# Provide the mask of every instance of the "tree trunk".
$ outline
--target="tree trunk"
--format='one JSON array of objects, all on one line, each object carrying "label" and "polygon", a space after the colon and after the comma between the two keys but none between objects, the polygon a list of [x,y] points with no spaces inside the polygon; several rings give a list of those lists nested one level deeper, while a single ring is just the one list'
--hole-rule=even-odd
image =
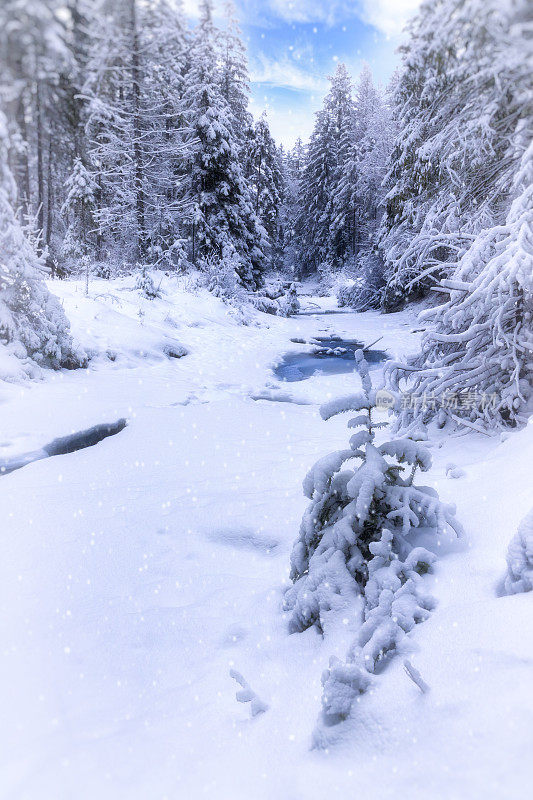
[{"label": "tree trunk", "polygon": [[36,101],[36,136],[37,158],[37,183],[38,195],[37,224],[39,231],[39,251],[42,252],[42,245],[44,230],[44,185],[43,162],[43,140],[42,119],[41,96],[41,87],[39,79],[36,84],[35,103]]},{"label": "tree trunk", "polygon": [[52,138],[50,134],[49,138],[48,149],[47,180],[47,208],[46,231],[46,238],[45,240],[47,248],[50,244],[53,226],[53,196],[54,198],[52,175]]},{"label": "tree trunk", "polygon": [[133,105],[133,140],[135,172],[135,190],[137,229],[137,256],[140,260],[144,252],[146,240],[145,229],[145,209],[143,187],[143,176],[140,103],[140,73],[139,50],[139,38],[137,25],[136,0],[130,0],[132,39],[132,51],[131,70]]},{"label": "tree trunk", "polygon": [[17,111],[17,122],[24,145],[24,150],[19,156],[19,163],[21,162],[18,172],[20,195],[26,217],[30,217],[31,207],[31,191],[28,146],[28,134],[26,120],[24,98],[21,96],[19,100]]},{"label": "tree trunk", "polygon": [[260,151],[259,156],[259,160],[257,174],[257,182],[256,205],[256,214],[259,218],[260,195],[260,181],[262,161],[262,154]]}]

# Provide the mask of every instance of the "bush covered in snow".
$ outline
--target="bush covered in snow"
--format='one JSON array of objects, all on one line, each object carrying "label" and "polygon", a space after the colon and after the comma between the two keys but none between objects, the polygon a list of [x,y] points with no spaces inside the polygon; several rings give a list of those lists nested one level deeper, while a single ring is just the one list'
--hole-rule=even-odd
[{"label": "bush covered in snow", "polygon": [[357,277],[339,285],[336,293],[339,307],[350,307],[357,311],[363,311],[380,308],[384,283],[383,276],[383,263],[378,253],[368,252],[358,259],[355,270]]},{"label": "bush covered in snow", "polygon": [[262,288],[262,294],[272,300],[276,300],[282,297],[284,293],[286,286],[283,281],[279,279],[275,279],[275,280],[267,282],[265,284]]},{"label": "bush covered in snow", "polygon": [[161,296],[161,292],[160,285],[156,286],[152,275],[146,266],[141,266],[136,278],[135,288],[140,291],[142,295],[148,299],[152,300]]},{"label": "bush covered in snow", "polygon": [[505,590],[507,594],[533,591],[533,508],[520,523],[517,533],[510,542],[507,555],[507,561],[508,569],[505,581]]},{"label": "bush covered in snow", "polygon": [[201,267],[206,276],[206,286],[211,293],[228,303],[232,304],[245,302],[245,294],[239,276],[239,272],[241,268],[241,257],[228,242],[223,248],[222,257],[217,257],[214,253],[203,260]]},{"label": "bush covered in snow", "polygon": [[24,360],[29,359],[41,366],[56,368],[78,366],[86,361],[85,354],[76,349],[69,331],[69,323],[57,298],[50,293],[45,285],[43,259],[38,257],[31,243],[26,236],[14,211],[16,200],[16,188],[8,163],[8,137],[5,117],[0,111],[0,345],[5,346],[10,354]]},{"label": "bush covered in snow", "polygon": [[282,297],[279,303],[279,308],[278,315],[285,317],[289,317],[298,313],[300,309],[300,303],[295,285],[291,284],[287,294]]},{"label": "bush covered in snow", "polygon": [[279,302],[266,296],[254,294],[250,296],[251,302],[255,309],[261,312],[273,315],[277,315],[279,312]]},{"label": "bush covered in snow", "polygon": [[[439,534],[450,528],[459,533],[453,507],[442,503],[432,488],[413,485],[417,470],[426,471],[431,467],[430,452],[419,443],[406,438],[375,444],[376,430],[388,423],[375,422],[376,396],[362,351],[355,354],[362,381],[362,390],[350,396],[334,400],[322,406],[321,413],[324,420],[345,412],[356,413],[348,422],[349,429],[359,429],[351,435],[348,449],[335,452],[319,460],[304,479],[304,492],[311,501],[304,515],[299,536],[291,554],[291,577],[293,584],[286,593],[285,608],[290,614],[290,632],[302,631],[314,625],[322,632],[327,632],[328,624],[342,610],[362,596],[364,603],[364,622],[344,664],[334,659],[323,678],[323,705],[325,717],[330,722],[346,716],[355,697],[366,690],[378,665],[395,650],[401,640],[416,623],[426,619],[434,603],[425,590],[422,575],[430,569],[435,557],[433,553],[412,544],[413,532],[423,529]],[[347,466],[355,460],[358,466]]]}]

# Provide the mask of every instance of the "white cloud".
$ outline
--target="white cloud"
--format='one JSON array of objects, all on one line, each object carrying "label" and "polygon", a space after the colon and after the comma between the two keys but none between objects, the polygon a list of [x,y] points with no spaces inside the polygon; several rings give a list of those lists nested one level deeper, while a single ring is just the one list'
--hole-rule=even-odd
[{"label": "white cloud", "polygon": [[[419,6],[422,0],[238,0],[237,4],[241,20],[256,24],[268,25],[268,20],[279,19],[287,23],[311,23],[335,25],[352,17],[357,17],[387,36],[395,37],[400,35],[406,22]],[[186,14],[193,19],[199,17],[199,0],[183,0],[183,6]],[[223,5],[223,0],[215,0],[216,10]]]},{"label": "white cloud", "polygon": [[363,20],[376,28],[387,36],[397,36],[401,34],[406,22],[414,13],[420,4],[421,0],[361,0],[360,7],[360,15]]},{"label": "white cloud", "polygon": [[241,0],[241,6],[250,20],[265,14],[282,20],[288,23],[320,23],[328,25],[336,25],[351,17],[358,17],[389,37],[400,35],[407,20],[418,7],[422,0]]},{"label": "white cloud", "polygon": [[252,82],[300,91],[311,92],[324,92],[328,85],[326,79],[300,67],[295,61],[286,56],[280,59],[268,57],[265,53],[259,53],[254,57],[250,66],[250,77]]},{"label": "white cloud", "polygon": [[199,0],[182,0],[182,6],[183,10],[186,15],[191,18],[199,18]]},{"label": "white cloud", "polygon": [[322,0],[267,0],[267,4],[274,15],[288,22],[308,23],[317,22],[321,22],[329,24],[334,24],[337,20],[346,16],[346,13],[350,13],[350,6],[354,5],[353,0]]},{"label": "white cloud", "polygon": [[[294,112],[291,108],[272,106],[266,97],[262,100],[258,99],[252,100],[249,108],[254,117],[258,119],[262,113],[266,111],[269,126],[271,133],[278,145],[282,144],[288,148],[292,148],[298,137],[307,142],[311,134],[314,126],[316,109],[313,103]],[[316,104],[319,104],[317,99]]]}]

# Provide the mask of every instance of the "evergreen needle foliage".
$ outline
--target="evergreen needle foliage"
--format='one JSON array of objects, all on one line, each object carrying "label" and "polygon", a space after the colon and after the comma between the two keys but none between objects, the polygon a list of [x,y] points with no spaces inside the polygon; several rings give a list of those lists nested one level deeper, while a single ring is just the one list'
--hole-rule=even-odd
[{"label": "evergreen needle foliage", "polygon": [[324,421],[340,413],[353,412],[347,428],[357,430],[350,437],[348,448],[321,458],[304,479],[304,492],[311,501],[303,517],[300,532],[291,554],[291,578],[293,582],[285,597],[285,608],[289,613],[290,632],[300,632],[313,626],[327,636],[329,626],[334,626],[339,614],[357,613],[361,597],[363,619],[357,638],[344,664],[335,658],[323,677],[323,699],[324,721],[330,724],[349,715],[353,700],[370,686],[377,667],[397,649],[402,639],[417,623],[426,619],[434,604],[425,587],[423,577],[435,560],[435,554],[416,544],[416,536],[422,532],[434,534],[436,544],[440,537],[451,530],[460,533],[453,506],[443,504],[434,490],[414,483],[417,471],[426,472],[432,467],[430,453],[423,445],[408,438],[400,438],[376,445],[376,431],[388,423],[376,422],[376,395],[362,351],[357,351],[355,356],[362,383],[361,391],[321,406]]}]

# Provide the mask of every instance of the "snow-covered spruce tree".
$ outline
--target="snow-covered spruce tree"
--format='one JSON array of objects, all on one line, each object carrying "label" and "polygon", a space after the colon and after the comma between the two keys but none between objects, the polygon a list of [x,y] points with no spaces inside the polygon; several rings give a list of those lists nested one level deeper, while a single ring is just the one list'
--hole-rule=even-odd
[{"label": "snow-covered spruce tree", "polygon": [[384,309],[393,310],[410,298],[421,296],[441,277],[449,277],[477,234],[483,229],[502,222],[505,217],[506,203],[519,157],[511,143],[517,123],[524,112],[523,100],[530,88],[531,75],[529,0],[503,3],[498,0],[429,0],[422,4],[418,17],[412,24],[395,95],[395,111],[399,125],[397,140],[391,159],[385,217],[380,236],[380,247],[387,266],[387,286],[384,296]]},{"label": "snow-covered spruce tree", "polygon": [[343,179],[353,153],[355,133],[355,109],[352,93],[352,83],[345,64],[339,64],[332,80],[330,91],[325,100],[325,108],[330,120],[331,130],[331,138],[326,144],[331,149],[333,170],[329,178],[329,195],[322,221],[327,225],[327,245],[324,257],[336,268],[341,267],[351,252],[353,255],[353,242],[356,234],[353,207],[341,189]]},{"label": "snow-covered spruce tree", "polygon": [[4,0],[0,5],[0,59],[1,89],[12,143],[10,155],[12,172],[16,180],[19,199],[27,216],[35,218],[36,227],[40,235],[40,247],[49,244],[52,233],[54,212],[54,189],[57,184],[51,185],[56,174],[62,179],[63,140],[68,126],[64,102],[64,89],[70,78],[71,64],[60,14],[63,4],[58,0],[24,0]]},{"label": "snow-covered spruce tree", "polygon": [[127,0],[116,4],[110,0],[97,0],[95,13],[91,16],[89,34],[90,43],[83,94],[87,99],[86,123],[87,163],[97,188],[94,215],[96,224],[97,258],[116,255],[120,259],[133,264],[140,259],[146,243],[145,223],[144,145],[140,128],[140,95],[143,85],[139,62],[140,54],[138,11],[135,0]]},{"label": "snow-covered spruce tree", "polygon": [[86,100],[87,165],[97,186],[94,215],[96,224],[98,257],[107,255],[131,263],[146,263],[170,268],[181,267],[184,260],[182,221],[188,200],[183,194],[181,185],[185,182],[187,129],[183,97],[189,44],[185,20],[178,4],[160,0],[145,3],[138,0],[123,0],[119,4],[108,0],[98,0],[89,25],[89,50],[83,94]]},{"label": "snow-covered spruce tree", "polygon": [[248,160],[248,141],[254,126],[253,116],[248,109],[250,91],[248,67],[246,52],[236,15],[235,4],[230,0],[225,0],[224,7],[225,26],[217,32],[215,45],[219,53],[221,91],[230,109],[234,136],[241,159]]},{"label": "snow-covered spruce tree", "polygon": [[[521,166],[515,178],[515,198],[504,223],[481,232],[461,260],[451,279],[446,281],[451,297],[442,305],[428,310],[420,316],[431,324],[423,337],[421,354],[407,364],[392,363],[387,370],[389,382],[395,390],[402,389],[418,402],[405,404],[398,420],[398,427],[404,429],[424,423],[437,416],[441,425],[451,418],[491,430],[495,427],[518,424],[532,408],[533,392],[533,143],[529,143],[522,157]],[[528,140],[527,126],[522,129]]]},{"label": "snow-covered spruce tree", "polygon": [[59,302],[44,285],[42,260],[38,258],[32,246],[26,237],[14,210],[16,199],[16,186],[8,165],[8,142],[6,117],[0,110],[0,345],[7,348],[8,352],[26,361],[30,360],[40,366],[56,368],[65,367],[74,368],[85,362],[85,356],[75,348],[69,332],[69,323]]},{"label": "snow-covered spruce tree", "polygon": [[165,0],[154,0],[140,6],[140,66],[143,76],[143,94],[141,99],[143,150],[145,157],[145,224],[147,244],[144,260],[151,265],[160,268],[183,271],[187,268],[186,242],[182,228],[182,219],[187,209],[187,200],[181,197],[180,188],[186,179],[186,143],[188,132],[185,118],[183,98],[189,46],[189,33],[181,2]]},{"label": "snow-covered spruce tree", "polygon": [[385,191],[382,185],[387,171],[387,163],[393,146],[394,126],[387,95],[382,94],[374,85],[370,68],[365,64],[356,87],[354,124],[355,130],[350,153],[336,195],[339,209],[343,208],[351,221],[349,226],[352,232],[350,274],[352,281],[339,287],[337,296],[340,305],[349,306],[359,311],[379,308],[381,304],[385,267],[382,256],[377,246],[376,239],[382,216]]},{"label": "snow-covered spruce tree", "polygon": [[304,231],[302,230],[303,220],[299,216],[299,198],[301,191],[301,184],[305,159],[305,148],[302,141],[299,137],[292,150],[287,152],[283,161],[284,177],[284,194],[281,215],[283,222],[283,252],[285,273],[292,274],[298,271],[298,264],[302,263],[300,251]]},{"label": "snow-covered spruce tree", "polygon": [[142,265],[136,277],[135,287],[146,299],[153,300],[161,296],[161,292],[160,285],[156,286],[153,276],[148,270],[147,265]]},{"label": "snow-covered spruce tree", "polygon": [[[349,447],[320,459],[304,479],[304,492],[311,501],[304,515],[299,536],[291,554],[291,577],[293,584],[286,593],[285,608],[289,613],[290,632],[299,632],[315,625],[324,635],[338,620],[337,614],[362,596],[364,622],[344,664],[334,659],[323,678],[324,690],[323,699],[324,721],[331,723],[347,717],[354,699],[368,688],[378,665],[392,654],[402,639],[416,623],[425,620],[434,603],[426,593],[422,577],[435,559],[434,554],[411,543],[414,531],[434,532],[436,540],[448,528],[460,533],[453,506],[442,504],[433,488],[414,485],[416,471],[428,471],[432,463],[429,451],[419,443],[406,438],[375,444],[375,431],[388,423],[375,422],[376,396],[362,351],[357,351],[355,355],[362,382],[362,391],[327,403],[320,410],[324,420],[345,412],[356,413],[348,422],[349,429],[360,428],[350,438]],[[360,463],[354,467],[347,465],[354,460]]]},{"label": "snow-covered spruce tree", "polygon": [[350,237],[347,227],[347,219],[333,205],[350,151],[350,139],[353,126],[353,101],[351,95],[351,82],[344,64],[339,64],[335,74],[331,79],[331,88],[324,100],[322,108],[317,112],[315,126],[307,149],[300,188],[299,211],[297,226],[301,236],[300,256],[304,271],[316,271],[319,264],[326,261],[331,262],[335,267],[340,266],[345,258]]},{"label": "snow-covered spruce tree", "polygon": [[338,174],[337,187],[329,202],[333,219],[333,238],[341,237],[344,242],[344,249],[353,258],[358,252],[364,237],[362,203],[360,186],[361,160],[363,153],[369,147],[365,142],[368,128],[378,100],[378,94],[373,84],[372,76],[369,66],[365,65],[360,75],[350,117],[344,120],[345,131],[343,137],[343,153],[338,166]]},{"label": "snow-covered spruce tree", "polygon": [[282,265],[276,260],[279,254],[280,212],[284,187],[282,167],[275,143],[271,135],[265,111],[256,123],[250,145],[250,160],[249,179],[253,186],[255,211],[267,234],[267,250],[271,268],[276,269]]},{"label": "snow-covered spruce tree", "polygon": [[254,210],[251,195],[245,180],[240,162],[239,144],[234,137],[235,122],[230,105],[222,92],[216,43],[217,33],[212,21],[211,0],[203,0],[201,7],[201,19],[195,30],[190,55],[191,66],[187,74],[187,87],[184,98],[190,137],[187,157],[189,166],[186,192],[191,204],[190,223],[191,259],[195,261],[215,255],[221,257],[224,245],[229,241],[240,256],[241,265],[239,277],[244,287],[256,288],[261,284],[265,263],[264,244],[265,232]]},{"label": "snow-covered spruce tree", "polygon": [[73,169],[66,183],[67,196],[61,210],[62,215],[68,226],[62,243],[60,255],[67,263],[70,269],[77,269],[76,261],[89,255],[93,247],[91,230],[94,224],[93,215],[97,186],[91,174],[87,169],[80,158],[75,158]]}]

